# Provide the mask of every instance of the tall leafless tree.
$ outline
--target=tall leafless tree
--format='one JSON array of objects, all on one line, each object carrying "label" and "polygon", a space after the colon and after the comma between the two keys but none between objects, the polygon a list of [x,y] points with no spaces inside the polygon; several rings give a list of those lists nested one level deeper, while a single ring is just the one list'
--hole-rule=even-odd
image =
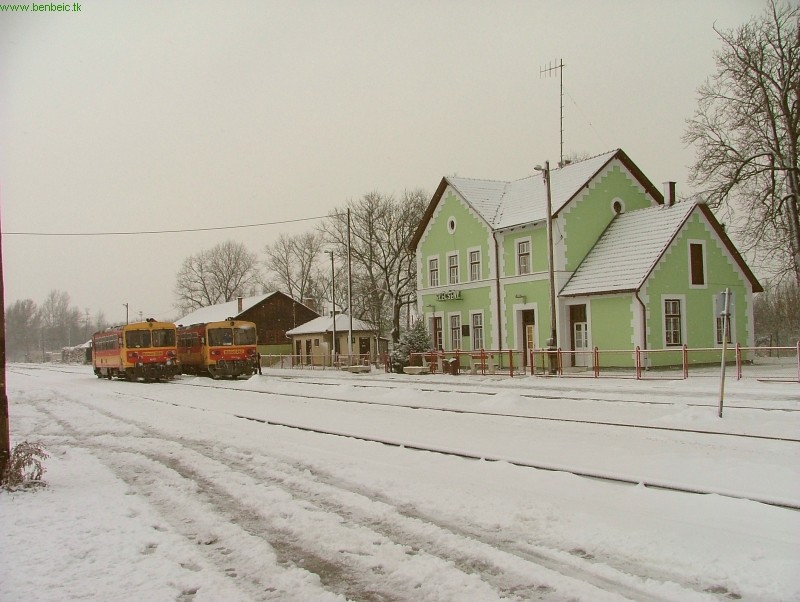
[{"label": "tall leafless tree", "polygon": [[764,287],[765,291],[757,296],[754,303],[754,322],[756,339],[759,344],[773,346],[795,346],[800,338],[800,285],[792,281],[788,281],[781,283],[769,283]]},{"label": "tall leafless tree", "polygon": [[238,296],[250,294],[259,286],[260,276],[257,255],[247,250],[243,244],[232,241],[227,241],[185,259],[178,273],[175,288],[176,300],[176,308],[184,312],[233,300]]},{"label": "tall leafless tree", "polygon": [[326,272],[322,264],[322,253],[325,242],[321,233],[312,231],[296,235],[283,234],[272,244],[268,245],[263,249],[266,256],[265,266],[272,279],[273,286],[301,302],[312,299],[316,307],[321,307],[325,284],[330,278],[325,276]]},{"label": "tall leafless tree", "polygon": [[81,313],[79,309],[71,305],[70,295],[66,292],[53,289],[49,293],[45,300],[39,307],[39,314],[42,352],[47,350],[54,351],[59,350],[63,347],[82,343]]},{"label": "tall leafless tree", "polygon": [[[399,199],[376,192],[368,193],[358,200],[349,202],[351,229],[351,253],[353,272],[353,314],[376,315],[374,304],[376,299],[386,303],[390,317],[389,324],[392,341],[399,342],[402,309],[416,301],[416,260],[414,251],[409,248],[409,242],[427,205],[428,198],[424,190],[405,191]],[[340,262],[344,264],[347,259],[348,232],[346,210],[340,210],[330,215],[322,227],[328,240],[335,244]]]},{"label": "tall leafless tree", "polygon": [[800,4],[781,0],[769,0],[767,8],[761,16],[732,31],[716,31],[724,47],[715,54],[717,70],[699,89],[698,107],[693,118],[688,121],[684,141],[696,145],[697,155],[689,177],[699,188],[700,198],[715,208],[725,207],[733,212],[737,233],[746,250],[754,250],[758,257],[771,259],[773,272],[779,277],[792,276],[800,284],[800,224],[797,219],[800,202],[800,165],[798,161],[798,138],[800,134]]},{"label": "tall leafless tree", "polygon": [[40,317],[37,305],[32,299],[16,300],[6,309],[6,345],[8,357],[19,361],[23,359],[29,362],[33,352],[36,348],[39,340]]}]

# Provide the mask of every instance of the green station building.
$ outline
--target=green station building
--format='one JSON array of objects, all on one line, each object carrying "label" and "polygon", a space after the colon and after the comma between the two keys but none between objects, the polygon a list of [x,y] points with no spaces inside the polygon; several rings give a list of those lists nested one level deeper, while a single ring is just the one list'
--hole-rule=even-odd
[{"label": "green station building", "polygon": [[[725,331],[720,312],[723,291],[730,290],[730,328],[726,344],[750,347],[754,344],[753,295],[763,289],[711,211],[703,204],[675,201],[675,183],[665,182],[663,194],[653,185],[623,151],[618,149],[589,159],[537,172],[532,176],[510,182],[454,177],[443,177],[413,238],[418,270],[418,311],[425,319],[436,348],[448,351],[520,351],[547,348],[552,339],[551,305],[555,306],[555,343],[564,353],[563,368],[592,366],[592,349],[599,348],[603,365],[633,366],[636,348],[641,349],[647,366],[680,364],[684,346],[689,347],[693,362],[718,361]],[[548,254],[548,203],[552,221],[552,290]]]}]

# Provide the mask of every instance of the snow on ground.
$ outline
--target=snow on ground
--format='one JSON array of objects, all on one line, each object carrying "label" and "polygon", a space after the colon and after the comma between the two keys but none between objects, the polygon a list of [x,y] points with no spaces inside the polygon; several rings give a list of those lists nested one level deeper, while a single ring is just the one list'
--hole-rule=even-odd
[{"label": "snow on ground", "polygon": [[[728,381],[724,419],[717,418],[718,382],[710,378],[641,382],[619,379],[461,377],[276,371],[233,383],[186,376],[172,383],[150,384],[97,380],[88,367],[11,365],[8,374],[12,442],[42,440],[52,457],[46,462],[48,487],[36,492],[0,493],[0,600],[447,600],[800,600],[800,512],[746,498],[800,505],[800,387],[796,382]],[[712,492],[700,495],[647,487],[641,483],[672,484]],[[578,476],[574,472],[617,477],[641,484],[625,484]],[[416,450],[415,446],[455,452],[481,460]],[[277,424],[348,435],[336,436]]]}]

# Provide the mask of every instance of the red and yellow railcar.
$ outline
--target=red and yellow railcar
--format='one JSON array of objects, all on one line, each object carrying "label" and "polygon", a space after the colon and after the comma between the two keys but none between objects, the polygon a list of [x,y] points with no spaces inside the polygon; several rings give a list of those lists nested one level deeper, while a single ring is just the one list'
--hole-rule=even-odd
[{"label": "red and yellow railcar", "polygon": [[92,338],[92,357],[95,374],[100,378],[124,378],[131,381],[142,379],[147,381],[171,378],[180,372],[177,353],[177,330],[175,324],[149,319],[142,322],[112,327],[94,334]]},{"label": "red and yellow railcar", "polygon": [[194,374],[209,374],[212,378],[250,376],[256,373],[259,363],[257,344],[256,326],[253,322],[230,319],[223,321],[211,322],[178,327],[178,355],[182,372]]}]

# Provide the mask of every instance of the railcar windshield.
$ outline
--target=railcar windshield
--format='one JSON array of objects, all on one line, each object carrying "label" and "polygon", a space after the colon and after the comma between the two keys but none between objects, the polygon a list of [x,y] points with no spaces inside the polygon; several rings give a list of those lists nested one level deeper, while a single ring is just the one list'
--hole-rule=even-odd
[{"label": "railcar windshield", "polygon": [[149,330],[130,330],[125,332],[125,343],[127,348],[143,348],[151,346],[151,338]]},{"label": "railcar windshield", "polygon": [[257,341],[256,330],[254,327],[241,327],[237,328],[234,328],[234,340],[236,345],[255,345]]},{"label": "railcar windshield", "polygon": [[232,328],[210,328],[208,331],[208,344],[211,346],[229,346],[233,345],[233,332]]},{"label": "railcar windshield", "polygon": [[174,347],[176,343],[175,331],[171,329],[154,329],[152,330],[132,330],[126,332],[125,337],[126,347],[131,348],[162,347]]},{"label": "railcar windshield", "polygon": [[176,344],[176,331],[172,329],[154,329],[152,332],[152,347],[174,347]]}]

